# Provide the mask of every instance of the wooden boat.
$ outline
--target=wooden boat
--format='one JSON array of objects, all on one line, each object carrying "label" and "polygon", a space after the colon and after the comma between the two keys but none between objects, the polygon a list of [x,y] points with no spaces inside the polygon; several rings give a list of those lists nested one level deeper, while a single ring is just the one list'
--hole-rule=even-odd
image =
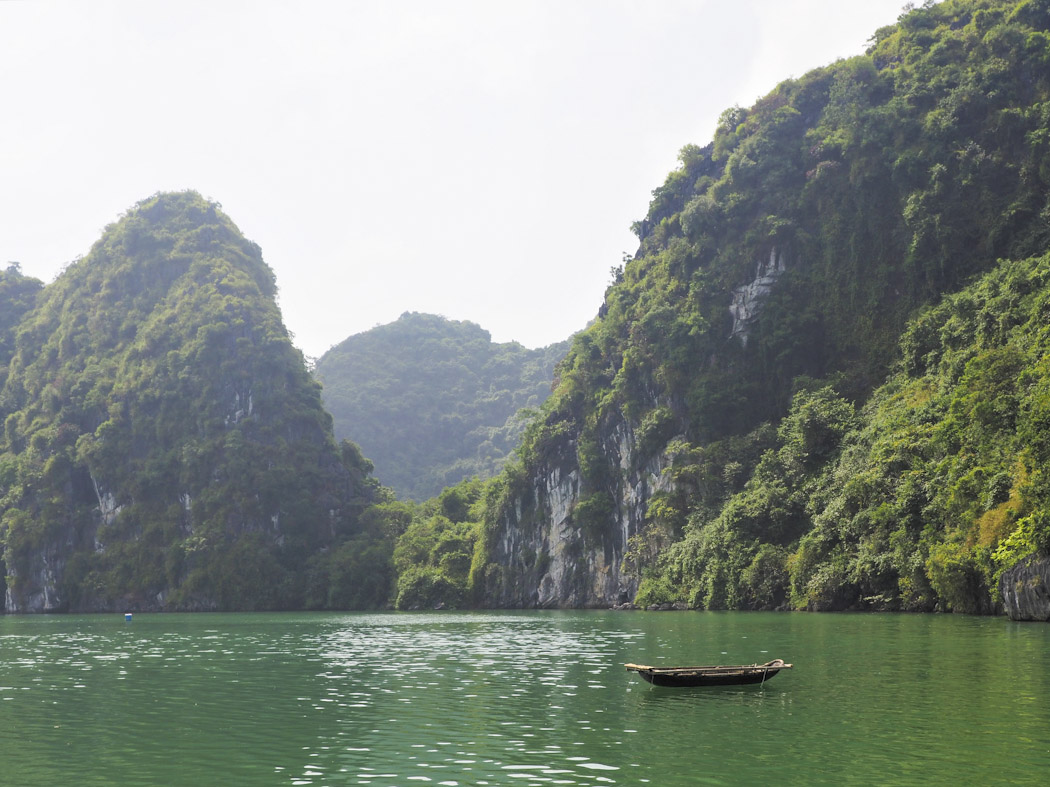
[{"label": "wooden boat", "polygon": [[683,687],[741,685],[762,683],[774,676],[782,669],[790,669],[793,665],[787,664],[780,658],[763,664],[719,666],[677,667],[655,667],[628,663],[625,666],[628,671],[634,671],[641,675],[643,679],[656,686],[666,686]]}]

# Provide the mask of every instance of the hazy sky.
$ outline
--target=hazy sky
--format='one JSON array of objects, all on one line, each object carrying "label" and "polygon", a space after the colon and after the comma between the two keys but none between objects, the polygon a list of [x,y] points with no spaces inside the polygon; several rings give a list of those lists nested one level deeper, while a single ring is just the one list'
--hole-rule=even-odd
[{"label": "hazy sky", "polygon": [[709,142],[721,111],[734,104],[749,105],[784,79],[862,51],[872,32],[898,18],[904,0],[376,0],[372,2],[248,1],[0,0],[0,263],[19,261],[25,273],[50,282],[68,261],[86,253],[108,223],[154,191],[192,188],[219,202],[245,235],[259,244],[277,279],[285,322],[306,354],[317,356],[347,336],[396,319],[403,311],[423,311],[478,322],[498,341],[516,340],[532,348],[564,339],[595,316],[614,266],[637,247],[629,225],[645,215],[652,190],[662,183],[683,144]]}]

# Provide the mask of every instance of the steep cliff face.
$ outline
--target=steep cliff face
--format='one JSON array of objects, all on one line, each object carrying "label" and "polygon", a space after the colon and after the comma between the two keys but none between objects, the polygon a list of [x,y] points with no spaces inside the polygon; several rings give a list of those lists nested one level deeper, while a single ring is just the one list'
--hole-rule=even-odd
[{"label": "steep cliff face", "polygon": [[777,281],[785,271],[785,262],[783,253],[774,248],[770,253],[768,261],[758,263],[755,276],[752,281],[733,290],[732,302],[729,308],[733,321],[729,337],[738,338],[745,346],[752,325],[758,317],[762,304],[771,293]]},{"label": "steep cliff face", "polygon": [[301,605],[308,558],[347,529],[370,493],[361,476],[345,465],[303,357],[291,344],[274,300],[275,282],[259,251],[215,205],[193,193],[163,194],[142,202],[109,229],[91,251],[40,293],[35,307],[21,320],[0,401],[5,430],[0,439],[0,518],[8,613],[64,610],[276,608]]},{"label": "steep cliff face", "polygon": [[1002,574],[999,587],[1008,615],[1012,620],[1023,621],[1050,621],[1050,557],[1033,556],[1020,562]]},{"label": "steep cliff face", "polygon": [[667,460],[662,456],[653,457],[637,468],[632,463],[637,455],[635,432],[626,420],[618,419],[604,430],[600,448],[601,462],[618,469],[616,481],[596,487],[581,478],[576,436],[566,435],[546,446],[545,457],[494,524],[490,538],[491,569],[487,572],[484,594],[486,604],[497,607],[600,608],[631,602],[637,591],[638,577],[623,571],[623,561],[632,539],[641,533],[652,494],[667,488],[667,480],[660,474]]}]

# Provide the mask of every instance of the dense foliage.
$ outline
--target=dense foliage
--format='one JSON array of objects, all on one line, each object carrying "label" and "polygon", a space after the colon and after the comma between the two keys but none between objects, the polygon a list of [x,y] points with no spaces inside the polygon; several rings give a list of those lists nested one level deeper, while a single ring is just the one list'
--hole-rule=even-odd
[{"label": "dense foliage", "polygon": [[858,412],[829,388],[799,393],[780,427],[776,446],[763,455],[752,477],[715,517],[693,516],[684,538],[660,556],[660,571],[650,575],[642,599],[677,598],[700,607],[798,607],[816,609],[858,608],[929,610],[938,607],[969,612],[991,612],[999,572],[1032,553],[1050,550],[1050,362],[1050,255],[1018,262],[1006,262],[971,286],[924,312],[905,331],[898,369]]},{"label": "dense foliage", "polygon": [[295,607],[305,603],[308,561],[321,550],[355,534],[362,511],[378,494],[367,462],[350,443],[339,448],[301,354],[292,346],[275,303],[275,281],[257,246],[246,240],[217,206],[192,193],[158,195],[141,203],[106,231],[91,251],[28,301],[34,290],[9,269],[0,285],[4,300],[24,304],[0,395],[0,531],[11,607],[18,610],[99,609],[125,606],[178,609]]},{"label": "dense foliage", "polygon": [[432,315],[406,312],[395,322],[352,336],[328,351],[317,363],[315,375],[322,382],[324,403],[333,416],[337,438],[352,438],[375,464],[377,475],[403,499],[422,500],[436,496],[442,489],[470,477],[490,478],[500,469],[518,443],[524,424],[523,408],[536,408],[549,396],[554,366],[566,353],[568,341],[532,351],[516,343],[492,343],[489,333],[473,323],[454,321]]},{"label": "dense foliage", "polygon": [[393,607],[399,609],[459,608],[471,605],[469,576],[480,534],[483,482],[474,478],[445,489],[438,496],[420,504],[388,499],[371,506],[363,513],[354,534],[331,549],[317,553],[310,561],[306,607],[312,608],[365,609]]},{"label": "dense foliage", "polygon": [[4,270],[0,271],[0,389],[6,378],[7,368],[14,353],[16,332],[19,324],[27,312],[34,306],[36,297],[42,287],[42,283],[38,280],[22,275],[20,267],[17,263],[12,263]]},{"label": "dense foliage", "polygon": [[[641,247],[610,287],[599,320],[576,338],[558,373],[556,389],[520,447],[521,464],[508,468],[485,516],[489,531],[506,518],[552,453],[571,445],[591,529],[619,528],[616,493],[625,471],[601,451],[604,437],[624,419],[637,437],[633,467],[662,452],[672,458],[670,490],[650,501],[646,527],[632,545],[623,567],[644,577],[638,602],[678,601],[709,608],[846,607],[989,610],[995,573],[1016,557],[1046,546],[1047,503],[1040,464],[1045,434],[1046,351],[1039,325],[1046,320],[1045,252],[1050,243],[1050,1],[948,0],[905,12],[896,25],[877,30],[866,55],[835,63],[784,83],[751,107],[726,110],[710,145],[682,149],[680,166],[654,194],[648,216],[636,225]],[[995,272],[955,297],[939,300],[987,270]]]}]

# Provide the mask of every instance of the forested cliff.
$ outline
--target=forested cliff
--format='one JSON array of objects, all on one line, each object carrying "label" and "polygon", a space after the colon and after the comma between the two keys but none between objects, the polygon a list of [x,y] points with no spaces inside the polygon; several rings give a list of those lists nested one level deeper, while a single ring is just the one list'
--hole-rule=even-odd
[{"label": "forested cliff", "polygon": [[321,550],[354,531],[360,512],[376,494],[369,467],[352,445],[337,446],[315,382],[310,379],[300,352],[292,346],[276,305],[274,278],[256,245],[246,240],[218,207],[193,193],[159,195],[140,203],[108,229],[86,257],[73,263],[47,288],[9,268],[0,281],[3,321],[0,345],[4,360],[0,406],[5,428],[0,438],[0,506],[7,612],[112,609],[228,609],[302,607],[325,581]]},{"label": "forested cliff", "polygon": [[654,194],[648,215],[636,225],[640,249],[615,278],[596,323],[576,337],[541,416],[528,430],[515,463],[489,491],[471,581],[478,603],[497,605],[606,605],[626,600],[704,608],[917,609],[994,610],[1002,598],[996,585],[1003,570],[1048,547],[1046,307],[1050,212],[1050,1],[946,0],[904,13],[896,25],[877,30],[867,53],[786,81],[751,107],[726,110],[710,144],[683,148],[680,166]]}]

